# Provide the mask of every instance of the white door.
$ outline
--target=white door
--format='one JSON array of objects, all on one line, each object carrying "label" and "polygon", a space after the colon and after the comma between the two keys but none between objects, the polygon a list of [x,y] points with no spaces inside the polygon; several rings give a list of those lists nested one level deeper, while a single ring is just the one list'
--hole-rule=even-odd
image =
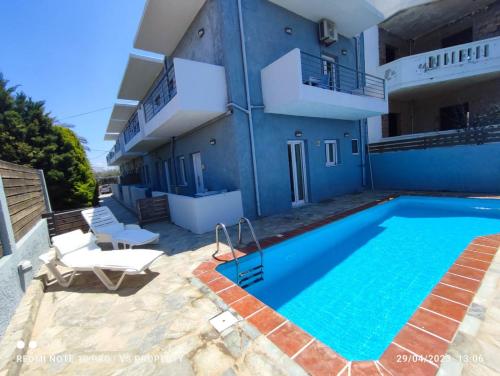
[{"label": "white door", "polygon": [[307,200],[306,171],[304,147],[304,141],[288,141],[288,149],[289,169],[291,192],[292,207],[303,205]]},{"label": "white door", "polygon": [[323,63],[323,74],[325,78],[329,90],[335,90],[339,89],[339,84],[338,80],[339,76],[338,69],[337,58],[332,56],[326,55],[322,55]]},{"label": "white door", "polygon": [[167,192],[170,193],[171,193],[171,189],[170,172],[169,163],[168,161],[164,161],[164,169],[166,182],[167,188]]},{"label": "white door", "polygon": [[201,154],[199,153],[200,152],[192,154],[193,165],[196,189],[197,194],[198,193],[204,193],[205,189],[203,179],[203,172],[201,158]]}]

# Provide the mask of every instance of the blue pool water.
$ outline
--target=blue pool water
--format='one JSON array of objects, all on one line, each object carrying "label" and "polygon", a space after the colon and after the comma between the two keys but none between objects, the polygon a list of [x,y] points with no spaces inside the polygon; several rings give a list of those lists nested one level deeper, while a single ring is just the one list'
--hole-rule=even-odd
[{"label": "blue pool water", "polygon": [[[264,250],[264,281],[248,287],[248,292],[252,294],[349,360],[363,360],[378,359],[401,328],[465,248],[476,236],[500,233],[500,201],[491,200],[416,197],[401,197],[387,203],[371,208],[268,248]],[[231,262],[219,266],[218,271],[235,281],[235,265]],[[240,271],[256,265],[258,260],[256,253],[242,259]]]}]

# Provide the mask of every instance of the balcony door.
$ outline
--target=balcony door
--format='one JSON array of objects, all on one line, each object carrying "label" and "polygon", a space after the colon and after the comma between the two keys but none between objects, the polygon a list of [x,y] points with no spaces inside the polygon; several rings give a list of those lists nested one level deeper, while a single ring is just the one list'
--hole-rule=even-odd
[{"label": "balcony door", "polygon": [[340,88],[339,83],[338,60],[338,58],[334,56],[328,55],[323,54],[321,57],[323,66],[323,77],[325,77],[327,86],[329,90],[337,90]]},{"label": "balcony door", "polygon": [[304,142],[295,140],[293,141],[288,141],[287,146],[288,150],[289,173],[291,192],[291,198],[292,206],[294,207],[302,205],[307,202],[306,172],[306,168],[304,148]]},{"label": "balcony door", "polygon": [[197,152],[197,153],[192,154],[192,157],[194,174],[196,189],[196,193],[204,193],[205,191],[204,183],[203,178],[203,169],[201,159],[201,153]]}]

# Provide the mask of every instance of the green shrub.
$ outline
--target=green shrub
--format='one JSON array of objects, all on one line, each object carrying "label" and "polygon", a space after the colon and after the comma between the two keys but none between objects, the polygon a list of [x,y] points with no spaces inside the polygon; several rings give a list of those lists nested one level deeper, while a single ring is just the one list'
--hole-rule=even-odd
[{"label": "green shrub", "polygon": [[21,92],[16,92],[15,88],[7,87],[8,81],[0,74],[0,160],[3,160],[44,170],[45,176],[53,210],[63,210],[91,206],[96,202],[96,188],[97,184],[84,149],[77,135],[70,129],[54,125],[54,121],[44,109],[44,102],[36,102]]}]

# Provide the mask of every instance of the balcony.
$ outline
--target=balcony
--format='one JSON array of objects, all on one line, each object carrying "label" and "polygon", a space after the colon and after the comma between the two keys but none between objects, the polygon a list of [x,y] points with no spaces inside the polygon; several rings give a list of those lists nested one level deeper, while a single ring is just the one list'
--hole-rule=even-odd
[{"label": "balcony", "polygon": [[139,155],[145,152],[147,152],[156,148],[165,142],[165,140],[153,137],[146,136],[144,132],[145,123],[144,118],[144,113],[142,109],[142,105],[138,110],[132,114],[123,130],[123,138],[124,148],[127,154],[133,156]]},{"label": "balcony", "polygon": [[122,155],[122,149],[121,144],[119,139],[118,139],[108,154],[106,158],[107,159],[107,163],[109,166],[118,165],[118,161],[121,159]]},{"label": "balcony", "polygon": [[302,52],[298,49],[294,49],[265,68],[261,72],[263,97],[266,113],[349,120],[358,120],[369,117],[383,114],[388,112],[388,105],[385,93],[384,80],[357,70]]},{"label": "balcony", "polygon": [[181,135],[227,112],[227,93],[225,73],[224,67],[182,59],[174,58],[173,65],[159,77],[142,102],[144,114],[144,137],[156,139],[161,139],[165,142],[169,138]]},{"label": "balcony", "polygon": [[429,93],[444,89],[452,89],[500,76],[500,37],[496,37],[405,57],[383,65],[378,68],[378,74],[386,78],[387,92],[394,98],[406,99],[404,98],[419,93]]}]

